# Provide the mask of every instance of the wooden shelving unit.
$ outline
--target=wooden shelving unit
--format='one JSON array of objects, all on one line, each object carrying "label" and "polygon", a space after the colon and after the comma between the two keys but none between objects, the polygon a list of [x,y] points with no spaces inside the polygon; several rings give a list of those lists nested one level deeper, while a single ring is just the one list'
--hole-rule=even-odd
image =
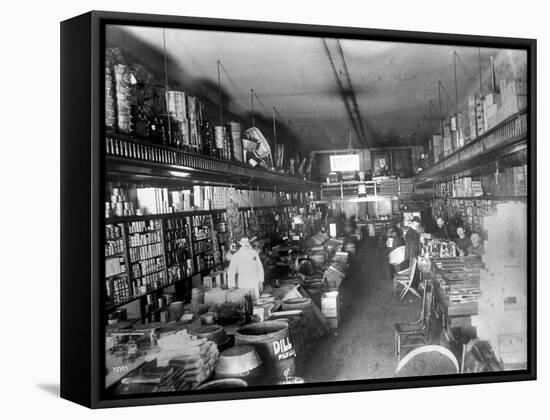
[{"label": "wooden shelving unit", "polygon": [[[108,313],[131,302],[139,301],[143,322],[157,320],[160,310],[158,306],[165,288],[175,286],[177,299],[186,301],[190,299],[192,278],[225,267],[224,255],[229,248],[229,230],[224,221],[226,208],[105,218],[105,224],[122,226],[124,233],[124,250],[122,254],[126,267],[124,282],[128,291],[122,299],[107,299],[105,310]],[[319,184],[273,171],[251,168],[239,163],[198,154],[193,152],[143,141],[127,136],[108,134],[105,140],[105,167],[106,177],[110,182],[152,185],[173,186],[181,189],[182,184],[226,187],[246,185],[246,189],[257,189],[267,191],[303,194],[320,189]],[[127,229],[131,224],[155,221],[161,238],[155,245],[159,253],[148,258],[143,255],[138,259],[130,246],[130,236],[136,236]],[[261,234],[273,231],[273,222],[270,217],[272,210],[281,212],[283,220],[287,209],[302,204],[286,203],[273,206],[255,207],[262,215]],[[158,262],[144,274],[132,271],[132,263],[148,267],[148,260]],[[197,237],[193,232],[195,228],[208,231],[206,237]],[[156,281],[141,281],[148,276],[155,276]],[[240,212],[249,212],[251,207],[239,207]]]},{"label": "wooden shelving unit", "polygon": [[[225,219],[225,209],[204,210],[156,215],[116,217],[106,219],[106,225],[116,225],[120,227],[125,249],[117,253],[119,258],[125,258],[126,272],[112,277],[123,277],[129,291],[126,299],[107,299],[106,313],[139,299],[143,321],[149,313],[159,312],[157,307],[154,311],[147,310],[147,295],[154,295],[158,298],[162,297],[161,291],[171,286],[181,286],[190,293],[190,283],[193,276],[202,275],[225,266],[224,253],[229,249],[229,234]],[[281,223],[290,223],[288,213],[296,210],[300,206],[292,204],[270,207],[244,207],[239,209],[245,225],[246,212],[254,211],[259,212],[260,228],[262,236],[274,230],[274,220],[273,211],[279,211]],[[132,272],[132,264],[141,263],[162,258],[162,265],[156,270],[137,275]],[[159,240],[137,245],[130,245],[130,236],[141,235],[158,235]],[[133,249],[146,248],[153,245],[160,248],[159,255],[135,257]],[[142,279],[147,276],[162,273],[162,280],[143,284]],[[198,257],[203,258],[204,254],[212,256],[211,261],[207,266],[201,266],[198,262]],[[194,228],[198,229],[207,228],[206,236],[194,237],[193,232]],[[130,229],[134,223],[143,224],[147,227],[142,230],[138,228]],[[203,247],[205,242],[211,242],[207,248],[198,250],[196,246]],[[173,255],[178,250],[177,244],[180,244],[180,256]],[[105,281],[112,281],[110,277]]]}]

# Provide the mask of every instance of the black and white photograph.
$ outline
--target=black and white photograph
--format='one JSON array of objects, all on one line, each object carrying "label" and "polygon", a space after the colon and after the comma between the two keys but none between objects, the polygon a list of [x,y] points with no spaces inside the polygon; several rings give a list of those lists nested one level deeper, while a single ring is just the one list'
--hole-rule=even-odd
[{"label": "black and white photograph", "polygon": [[294,387],[331,382],[394,380],[413,377],[471,376],[529,370],[529,274],[528,266],[530,198],[529,61],[527,48],[424,41],[393,40],[382,37],[292,35],[248,31],[107,23],[104,28],[102,99],[104,178],[104,279],[99,285],[104,346],[103,389],[106,399],[270,387]]}]

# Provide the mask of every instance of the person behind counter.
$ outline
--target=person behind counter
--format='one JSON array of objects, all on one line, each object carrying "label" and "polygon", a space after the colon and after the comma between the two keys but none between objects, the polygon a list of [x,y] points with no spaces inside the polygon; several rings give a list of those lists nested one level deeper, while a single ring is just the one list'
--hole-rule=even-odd
[{"label": "person behind counter", "polygon": [[409,227],[405,236],[405,260],[408,261],[412,258],[416,258],[420,253],[420,233],[419,233],[421,222],[420,218],[418,216],[414,216],[411,220]]},{"label": "person behind counter", "polygon": [[467,249],[467,255],[470,256],[483,256],[485,253],[484,246],[482,242],[481,244],[481,238],[479,234],[474,232],[470,235],[471,244]]},{"label": "person behind counter", "polygon": [[257,301],[263,288],[264,278],[264,271],[262,263],[258,254],[251,246],[249,238],[244,237],[239,241],[240,248],[231,258],[228,270],[228,286],[231,288],[236,287],[250,290],[252,299]]},{"label": "person behind counter", "polygon": [[400,229],[398,227],[394,226],[387,229],[387,233],[386,246],[389,250],[390,251],[400,246],[406,245],[405,244],[402,238],[402,233]]},{"label": "person behind counter", "polygon": [[432,237],[449,241],[453,240],[452,236],[452,232],[450,232],[445,221],[442,217],[438,216],[436,220],[436,228],[432,233]]},{"label": "person behind counter", "polygon": [[457,237],[454,242],[455,242],[458,248],[461,255],[466,255],[468,251],[468,247],[472,245],[472,243],[470,239],[466,234],[464,227],[460,226],[456,228],[457,236]]}]

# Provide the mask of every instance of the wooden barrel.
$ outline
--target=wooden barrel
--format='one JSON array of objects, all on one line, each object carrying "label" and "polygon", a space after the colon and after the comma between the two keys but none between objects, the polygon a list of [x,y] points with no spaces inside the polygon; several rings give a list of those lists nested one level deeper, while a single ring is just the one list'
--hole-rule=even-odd
[{"label": "wooden barrel", "polygon": [[235,344],[238,345],[244,344],[253,346],[259,354],[264,366],[265,378],[265,383],[267,384],[284,380],[286,376],[294,376],[295,370],[295,360],[296,354],[290,336],[287,322],[277,321],[266,321],[264,322],[253,323],[240,328],[235,333]]},{"label": "wooden barrel", "polygon": [[241,379],[237,378],[226,378],[222,379],[219,379],[204,383],[197,388],[197,390],[223,389],[240,388],[246,387],[248,386],[247,382]]},{"label": "wooden barrel", "polygon": [[237,345],[226,350],[221,353],[215,368],[215,373],[216,379],[231,378],[239,378],[244,380],[250,385],[261,384],[260,380],[265,376],[262,362],[258,353],[254,347],[247,345]]},{"label": "wooden barrel", "polygon": [[320,338],[324,333],[323,327],[321,325],[316,319],[312,307],[313,303],[311,299],[306,297],[298,297],[300,298],[287,299],[282,302],[282,308],[284,311],[289,310],[302,310],[302,316],[305,322],[305,328],[304,333],[306,345],[316,339]]}]

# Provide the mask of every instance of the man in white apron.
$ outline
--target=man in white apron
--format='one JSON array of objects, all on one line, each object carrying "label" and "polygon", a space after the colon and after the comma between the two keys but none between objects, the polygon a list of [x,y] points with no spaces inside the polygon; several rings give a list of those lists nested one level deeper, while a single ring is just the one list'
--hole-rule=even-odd
[{"label": "man in white apron", "polygon": [[258,299],[263,288],[264,276],[264,269],[258,253],[251,247],[249,239],[246,236],[240,239],[240,249],[232,256],[228,270],[228,287],[233,288],[250,289],[251,296],[254,301]]}]

